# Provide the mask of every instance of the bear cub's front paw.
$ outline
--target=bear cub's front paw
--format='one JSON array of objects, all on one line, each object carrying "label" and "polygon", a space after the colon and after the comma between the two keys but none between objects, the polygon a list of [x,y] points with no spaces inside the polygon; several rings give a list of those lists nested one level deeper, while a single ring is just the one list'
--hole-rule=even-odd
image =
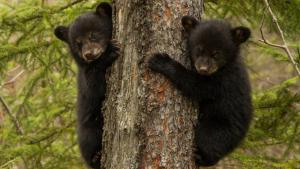
[{"label": "bear cub's front paw", "polygon": [[158,72],[162,72],[163,71],[168,67],[169,67],[170,63],[172,63],[172,60],[168,54],[164,53],[157,53],[155,54],[149,59],[148,66],[151,70]]},{"label": "bear cub's front paw", "polygon": [[119,57],[120,55],[120,43],[116,40],[112,40],[111,43],[111,50],[110,57],[111,57],[115,59]]}]

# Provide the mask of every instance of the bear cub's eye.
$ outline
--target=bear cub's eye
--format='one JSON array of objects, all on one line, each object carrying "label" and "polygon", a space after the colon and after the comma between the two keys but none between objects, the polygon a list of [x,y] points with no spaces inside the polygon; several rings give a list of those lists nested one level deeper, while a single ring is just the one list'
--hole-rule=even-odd
[{"label": "bear cub's eye", "polygon": [[76,44],[80,49],[82,47],[82,43],[80,39],[78,39],[76,40]]},{"label": "bear cub's eye", "polygon": [[219,52],[215,50],[215,52],[214,50],[211,55],[214,59],[215,58],[219,55]]},{"label": "bear cub's eye", "polygon": [[94,42],[97,41],[97,33],[93,32],[91,32],[89,38],[89,40]]}]

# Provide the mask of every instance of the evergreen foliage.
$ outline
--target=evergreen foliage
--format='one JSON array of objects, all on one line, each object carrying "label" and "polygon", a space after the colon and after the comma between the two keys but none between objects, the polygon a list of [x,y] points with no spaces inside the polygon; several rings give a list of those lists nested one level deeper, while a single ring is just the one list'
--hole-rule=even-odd
[{"label": "evergreen foliage", "polygon": [[[84,168],[77,146],[75,130],[75,116],[76,86],[75,78],[76,67],[65,45],[54,38],[53,31],[55,25],[67,24],[77,16],[85,11],[93,10],[100,1],[94,0],[68,0],[64,1],[54,0],[50,1],[24,0],[17,3],[10,0],[0,0],[0,168],[12,168],[16,166],[29,169],[42,168],[56,169],[75,168]],[[253,123],[247,138],[244,143],[239,149],[229,156],[228,160],[233,161],[235,166],[242,168],[284,168],[289,169],[300,168],[300,133],[299,129],[300,117],[300,104],[299,81],[285,53],[279,49],[271,47],[258,41],[261,37],[259,29],[265,7],[263,1],[251,0],[211,0],[205,2],[205,18],[217,18],[226,19],[235,25],[241,25],[249,26],[253,33],[252,42],[247,45],[249,49],[245,51],[253,84],[253,97],[255,109],[255,115]],[[300,0],[286,0],[280,1],[270,0],[271,7],[278,18],[294,57],[300,63],[300,21]],[[266,22],[264,30],[268,39],[275,43],[281,44],[280,39],[270,16],[266,13]],[[259,73],[268,69],[267,75],[276,79],[266,85],[259,85],[266,82],[265,74]],[[272,73],[277,69],[284,68],[282,75]],[[256,60],[261,61],[265,64],[258,69]],[[225,168],[229,165],[223,164]],[[268,61],[273,61],[269,65]]]}]

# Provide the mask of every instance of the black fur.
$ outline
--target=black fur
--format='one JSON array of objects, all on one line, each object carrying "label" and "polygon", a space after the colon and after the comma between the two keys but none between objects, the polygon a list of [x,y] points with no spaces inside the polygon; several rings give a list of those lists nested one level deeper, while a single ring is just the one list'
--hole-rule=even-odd
[{"label": "black fur", "polygon": [[[193,67],[192,70],[187,69],[175,60],[171,59],[169,55],[164,53],[155,54],[149,61],[149,68],[164,75],[186,96],[199,102],[199,109],[198,122],[195,128],[195,145],[194,158],[198,166],[210,166],[215,164],[222,158],[236,148],[245,136],[249,127],[252,115],[251,90],[247,72],[239,54],[239,45],[248,39],[250,35],[250,30],[244,27],[232,28],[228,24],[223,21],[210,21],[198,22],[195,18],[188,16],[182,17],[182,23],[188,36],[188,55],[191,59]],[[197,64],[202,64],[203,58],[207,61],[206,66],[217,66],[216,71],[206,72],[201,72],[196,69]]]},{"label": "black fur", "polygon": [[[111,6],[107,3],[102,3],[97,7],[96,12],[90,12],[79,16],[69,27],[59,26],[55,29],[55,35],[61,40],[67,43],[74,58],[78,66],[78,88],[77,109],[78,137],[80,150],[83,157],[87,164],[93,169],[100,168],[101,152],[102,146],[101,144],[103,128],[103,115],[101,111],[102,103],[105,99],[106,85],[105,73],[107,68],[111,66],[115,59],[118,57],[119,49],[111,40],[112,34]],[[95,42],[104,49],[100,56],[94,60],[89,62],[83,59],[82,53],[83,49],[81,48],[86,44],[79,44],[84,42],[77,42],[78,39],[90,39],[90,31],[95,33],[98,35],[90,42]]]}]

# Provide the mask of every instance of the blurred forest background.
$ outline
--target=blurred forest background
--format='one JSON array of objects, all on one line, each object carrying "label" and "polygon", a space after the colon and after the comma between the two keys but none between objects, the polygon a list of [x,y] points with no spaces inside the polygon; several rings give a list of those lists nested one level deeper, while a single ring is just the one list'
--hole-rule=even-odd
[{"label": "blurred forest background", "polygon": [[[75,126],[76,76],[76,66],[69,53],[66,45],[54,38],[53,31],[55,26],[68,23],[83,12],[93,10],[99,2],[98,0],[63,0],[0,0],[0,168],[51,169],[84,168],[83,162],[80,157],[76,141]],[[243,46],[242,52],[250,74],[253,91],[253,98],[255,109],[255,116],[249,133],[243,144],[232,154],[214,168],[226,168],[251,169],[255,168],[272,169],[291,169],[300,168],[300,104],[299,76],[287,54],[282,48],[275,47],[262,42],[261,30],[266,40],[275,44],[283,44],[280,34],[263,0],[205,0],[205,4],[203,19],[219,18],[225,19],[236,26],[241,25],[250,27],[252,31],[252,37],[250,42]],[[300,0],[270,0],[270,5],[278,21],[292,55],[299,69],[300,57]]]}]

